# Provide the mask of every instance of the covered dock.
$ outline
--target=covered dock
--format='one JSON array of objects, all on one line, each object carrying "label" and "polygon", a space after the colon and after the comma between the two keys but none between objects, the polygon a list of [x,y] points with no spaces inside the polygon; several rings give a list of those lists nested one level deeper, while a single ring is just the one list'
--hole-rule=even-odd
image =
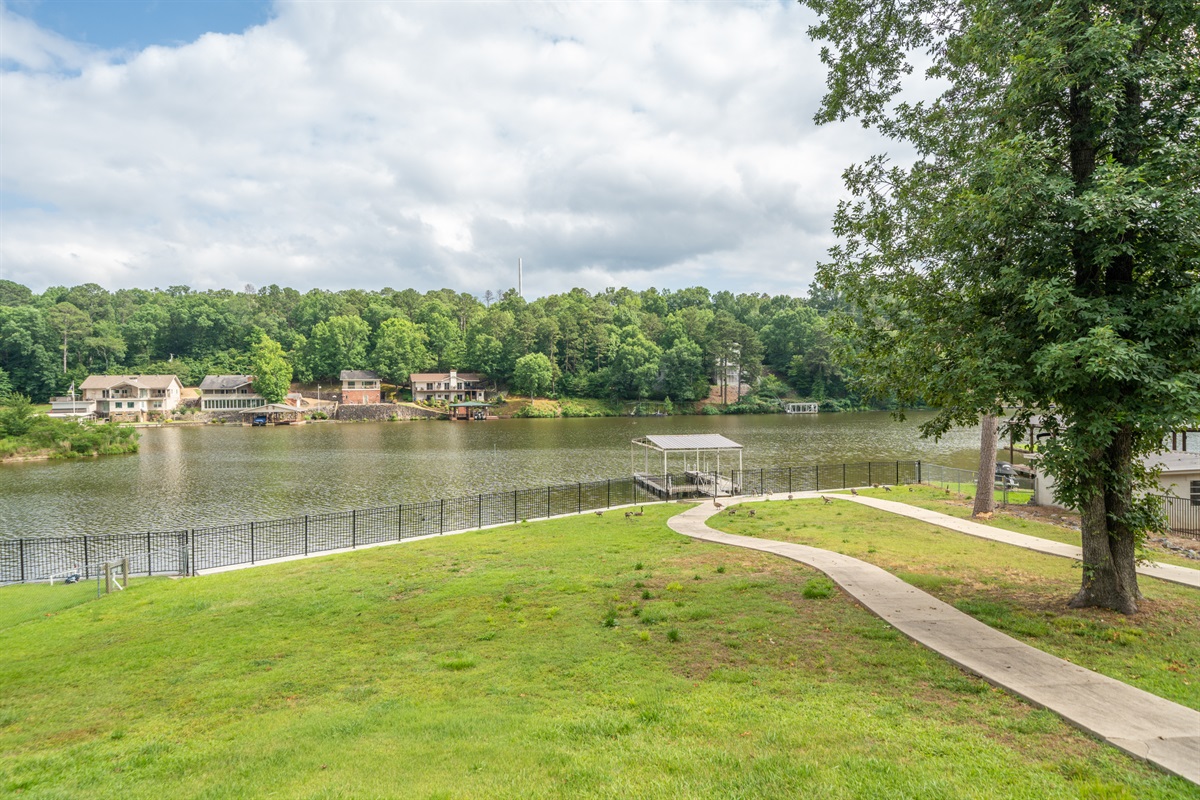
[{"label": "covered dock", "polygon": [[491,403],[479,401],[462,401],[449,404],[450,411],[449,420],[485,420],[498,418],[490,414]]},{"label": "covered dock", "polygon": [[[635,481],[646,490],[666,499],[701,494],[711,496],[736,494],[741,488],[733,478],[721,475],[721,460],[724,453],[726,460],[726,468],[732,470],[733,454],[737,459],[737,475],[741,474],[743,463],[743,446],[719,434],[683,434],[679,435],[648,435],[631,440],[631,468]],[[661,472],[651,472],[650,452],[662,453]],[[643,448],[643,470],[637,470],[635,446]],[[654,468],[660,466],[656,455]]]},{"label": "covered dock", "polygon": [[266,417],[267,423],[272,425],[293,424],[304,424],[306,411],[295,406],[281,403],[274,403],[245,410],[240,413],[247,424],[255,417]]}]

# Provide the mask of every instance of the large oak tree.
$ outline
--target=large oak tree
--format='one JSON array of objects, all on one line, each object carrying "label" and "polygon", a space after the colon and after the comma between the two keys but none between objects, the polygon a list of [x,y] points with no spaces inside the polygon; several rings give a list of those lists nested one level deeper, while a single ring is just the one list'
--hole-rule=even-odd
[{"label": "large oak tree", "polygon": [[[1134,560],[1140,535],[1155,525],[1154,503],[1138,491],[1150,480],[1141,459],[1161,446],[1164,434],[1200,410],[1200,15],[1194,0],[942,0],[800,0],[821,16],[811,33],[824,41],[829,87],[817,120],[827,122],[856,118],[916,152],[912,166],[899,166],[878,155],[844,173],[852,196],[838,210],[834,225],[841,240],[818,275],[825,288],[842,292],[854,308],[843,320],[861,355],[859,365],[874,390],[910,401],[925,399],[943,410],[925,430],[932,435],[1016,405],[1024,419],[1039,409],[1054,437],[1043,464],[1056,477],[1058,499],[1081,509],[1083,533],[1082,585],[1072,604],[1136,612],[1139,596]],[[900,90],[916,53],[942,93],[925,102],[906,102]]]}]

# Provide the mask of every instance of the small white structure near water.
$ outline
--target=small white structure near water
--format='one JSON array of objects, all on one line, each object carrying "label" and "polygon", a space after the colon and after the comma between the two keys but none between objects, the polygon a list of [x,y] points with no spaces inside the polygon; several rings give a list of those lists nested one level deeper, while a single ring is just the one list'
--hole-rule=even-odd
[{"label": "small white structure near water", "polygon": [[816,414],[819,410],[819,404],[814,402],[790,402],[785,405],[785,412],[789,414]]}]

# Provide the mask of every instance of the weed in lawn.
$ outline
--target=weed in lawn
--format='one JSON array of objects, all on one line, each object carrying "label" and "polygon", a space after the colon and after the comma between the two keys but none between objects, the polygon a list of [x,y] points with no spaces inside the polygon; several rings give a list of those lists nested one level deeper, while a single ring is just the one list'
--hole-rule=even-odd
[{"label": "weed in lawn", "polygon": [[643,600],[647,600],[652,599],[652,593],[647,589],[642,592],[641,596]]},{"label": "weed in lawn", "polygon": [[723,565],[716,567],[716,572],[719,574],[724,574],[726,571],[726,567]]},{"label": "weed in lawn", "polygon": [[474,668],[477,664],[476,660],[468,655],[456,654],[443,659],[439,664],[443,669],[451,671],[462,671]]},{"label": "weed in lawn", "polygon": [[808,580],[802,591],[803,596],[808,599],[824,599],[830,597],[834,592],[834,582],[825,577],[815,577]]},{"label": "weed in lawn", "polygon": [[666,634],[666,638],[671,642],[678,642],[680,639],[680,634],[678,630],[674,628],[670,628]]}]

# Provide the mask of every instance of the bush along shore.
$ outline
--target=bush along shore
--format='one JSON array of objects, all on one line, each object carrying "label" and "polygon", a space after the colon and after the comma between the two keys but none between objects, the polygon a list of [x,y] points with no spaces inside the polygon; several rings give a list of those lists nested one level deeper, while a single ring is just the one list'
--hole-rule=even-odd
[{"label": "bush along shore", "polygon": [[81,420],[56,419],[35,411],[28,397],[17,394],[9,397],[0,409],[0,461],[14,461],[67,458],[132,453],[138,451],[138,438],[135,430],[126,426],[102,424]]}]

